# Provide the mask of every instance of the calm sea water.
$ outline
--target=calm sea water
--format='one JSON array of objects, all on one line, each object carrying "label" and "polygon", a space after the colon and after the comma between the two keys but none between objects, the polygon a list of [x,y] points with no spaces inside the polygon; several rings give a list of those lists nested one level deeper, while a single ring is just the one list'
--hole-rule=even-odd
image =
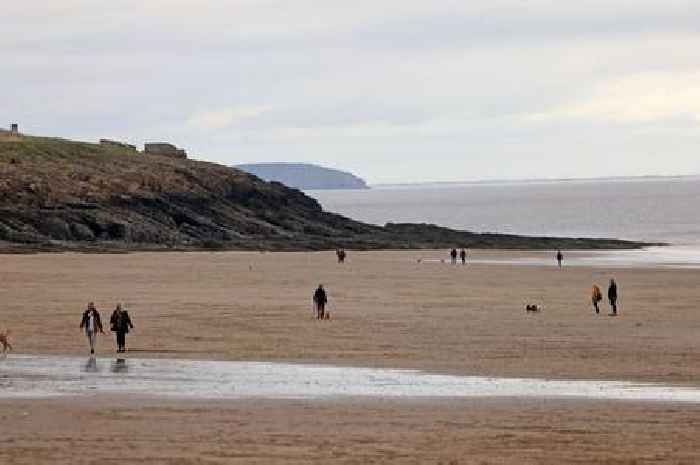
[{"label": "calm sea water", "polygon": [[388,222],[426,222],[463,230],[549,236],[605,237],[700,246],[700,177],[680,177],[676,178],[641,178],[606,180],[507,182],[436,185],[417,185],[376,187],[370,190],[310,191],[310,195],[318,199],[325,209],[367,222],[382,225]]}]

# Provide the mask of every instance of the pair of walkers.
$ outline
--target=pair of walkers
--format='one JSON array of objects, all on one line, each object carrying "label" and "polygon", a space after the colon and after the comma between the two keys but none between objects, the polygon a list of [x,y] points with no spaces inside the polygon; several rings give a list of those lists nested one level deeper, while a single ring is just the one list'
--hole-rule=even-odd
[{"label": "pair of walkers", "polygon": [[[122,353],[126,351],[126,335],[133,326],[127,310],[121,303],[117,305],[110,318],[110,330],[116,333],[117,352]],[[82,317],[80,328],[84,330],[89,343],[91,355],[95,353],[96,340],[98,332],[104,334],[103,327],[100,315],[93,302],[90,302]]]},{"label": "pair of walkers", "polygon": [[[459,255],[462,265],[466,265],[467,253],[466,249],[462,248],[459,253]],[[458,254],[457,249],[453,248],[450,253],[451,261],[453,265],[457,264],[457,258]]]},{"label": "pair of walkers", "polygon": [[[611,279],[609,284],[608,291],[608,298],[612,311],[611,316],[617,316],[617,304],[618,296],[617,285],[614,279]],[[592,288],[592,294],[591,296],[596,315],[600,312],[599,306],[599,302],[602,301],[603,297],[602,293],[599,287],[595,283]]]}]

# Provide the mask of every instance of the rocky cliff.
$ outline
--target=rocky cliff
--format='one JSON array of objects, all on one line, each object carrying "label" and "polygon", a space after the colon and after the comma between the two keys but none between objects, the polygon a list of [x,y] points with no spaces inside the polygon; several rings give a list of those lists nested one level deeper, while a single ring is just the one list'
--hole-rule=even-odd
[{"label": "rocky cliff", "polygon": [[255,175],[267,181],[277,181],[294,188],[305,190],[344,189],[367,189],[368,187],[364,180],[350,173],[311,164],[295,163],[260,163],[256,164],[243,164],[235,167],[251,174]]},{"label": "rocky cliff", "polygon": [[352,248],[491,247],[529,248],[633,248],[642,244],[612,240],[536,238],[501,235],[485,235],[454,231],[429,225],[389,225],[381,227],[366,224],[324,211],[314,199],[276,182],[268,182],[240,170],[205,162],[156,156],[147,156],[121,148],[56,139],[25,137],[20,140],[0,143],[0,250],[8,251],[63,250],[239,249],[297,250],[342,247]]}]

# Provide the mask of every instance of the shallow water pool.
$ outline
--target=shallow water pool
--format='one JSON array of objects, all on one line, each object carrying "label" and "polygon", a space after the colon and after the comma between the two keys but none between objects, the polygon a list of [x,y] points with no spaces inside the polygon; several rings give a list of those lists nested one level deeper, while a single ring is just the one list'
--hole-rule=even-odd
[{"label": "shallow water pool", "polygon": [[12,355],[0,361],[0,398],[39,398],[69,395],[102,394],[122,394],[197,399],[237,399],[252,398],[275,399],[315,399],[347,397],[404,398],[446,397],[508,397],[577,398],[601,400],[671,401],[700,403],[700,389],[695,388],[613,381],[525,379],[443,375],[411,370],[362,368],[280,363],[121,358],[117,359]]}]

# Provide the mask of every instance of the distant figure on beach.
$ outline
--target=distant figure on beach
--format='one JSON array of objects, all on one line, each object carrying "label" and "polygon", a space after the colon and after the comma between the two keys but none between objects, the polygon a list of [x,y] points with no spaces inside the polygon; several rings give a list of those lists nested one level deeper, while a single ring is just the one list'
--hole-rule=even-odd
[{"label": "distant figure on beach", "polygon": [[122,353],[126,351],[125,346],[125,338],[130,329],[134,329],[127,310],[121,303],[119,303],[111,316],[110,321],[111,331],[116,332],[117,349],[117,353]]},{"label": "distant figure on beach", "polygon": [[84,311],[80,325],[80,329],[84,329],[90,346],[90,353],[93,354],[95,353],[96,336],[98,331],[103,334],[104,333],[99,313],[96,309],[94,303],[90,302],[87,309]]},{"label": "distant figure on beach", "polygon": [[317,319],[325,320],[325,306],[328,300],[327,295],[324,288],[320,283],[313,296],[314,306],[316,310]]},{"label": "distant figure on beach", "polygon": [[451,262],[454,266],[457,262],[457,250],[453,248],[450,253],[451,261]]},{"label": "distant figure on beach", "polygon": [[338,262],[339,263],[344,263],[346,257],[346,253],[344,249],[339,249],[336,251]]},{"label": "distant figure on beach", "polygon": [[556,257],[558,264],[558,265],[560,268],[562,267],[563,255],[561,251],[562,250],[558,250]]},{"label": "distant figure on beach", "polygon": [[595,284],[592,287],[592,291],[591,295],[592,303],[594,307],[596,315],[597,314],[599,314],[599,303],[603,298],[603,297],[602,293],[599,287]]},{"label": "distant figure on beach", "polygon": [[617,316],[617,302],[618,296],[617,285],[614,279],[611,279],[608,290],[608,298],[612,311],[611,316]]},{"label": "distant figure on beach", "polygon": [[10,333],[9,329],[4,331],[0,331],[0,345],[2,345],[2,356],[6,356],[7,352],[11,351],[13,348],[9,340]]},{"label": "distant figure on beach", "polygon": [[462,265],[466,265],[467,252],[466,251],[463,247],[460,252],[460,256],[462,264]]}]

